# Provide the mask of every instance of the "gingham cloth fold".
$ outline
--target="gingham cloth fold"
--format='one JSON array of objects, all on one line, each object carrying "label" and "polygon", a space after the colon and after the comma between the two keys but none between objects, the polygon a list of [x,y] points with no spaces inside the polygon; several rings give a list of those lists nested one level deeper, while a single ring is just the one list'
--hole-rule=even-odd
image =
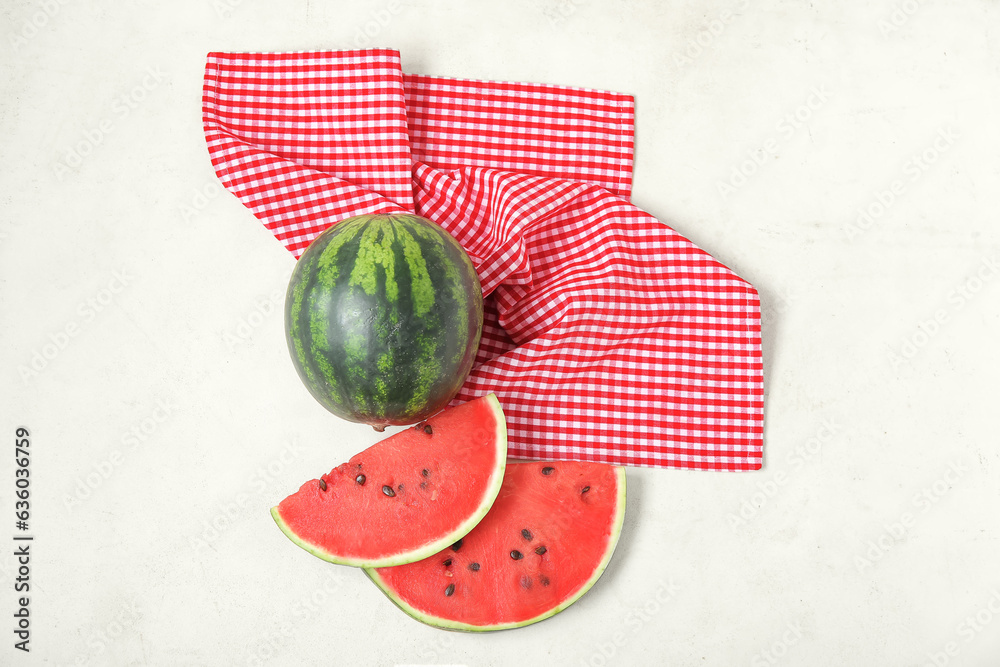
[{"label": "gingham cloth fold", "polygon": [[753,287],[685,238],[630,203],[634,106],[629,95],[552,85],[481,81],[402,74],[398,52],[381,49],[365,51],[208,54],[202,114],[210,157],[220,179],[297,258],[313,238],[340,219],[364,213],[414,211],[433,220],[453,234],[471,255],[483,285],[487,316],[476,364],[456,402],[495,391],[507,414],[510,457],[590,460],[622,465],[721,470],[756,470],[762,466],[763,395],[759,300]]}]

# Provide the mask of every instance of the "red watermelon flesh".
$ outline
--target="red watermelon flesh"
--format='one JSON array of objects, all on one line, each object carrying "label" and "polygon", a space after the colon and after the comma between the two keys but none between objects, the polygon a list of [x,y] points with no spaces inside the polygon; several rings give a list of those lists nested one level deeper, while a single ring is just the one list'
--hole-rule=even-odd
[{"label": "red watermelon flesh", "polygon": [[426,559],[401,566],[364,570],[398,607],[422,622],[449,629],[473,631],[501,630],[526,625],[551,617],[577,600],[597,581],[614,552],[623,521],[625,505],[625,468],[596,463],[560,462],[509,463],[500,493],[489,513],[460,542]]},{"label": "red watermelon flesh", "polygon": [[496,396],[491,394],[443,411],[429,419],[373,445],[318,479],[312,479],[270,511],[278,526],[293,542],[322,559],[345,565],[374,567],[407,563],[427,557],[463,537],[486,514],[501,488],[506,464],[506,427],[503,413]]}]

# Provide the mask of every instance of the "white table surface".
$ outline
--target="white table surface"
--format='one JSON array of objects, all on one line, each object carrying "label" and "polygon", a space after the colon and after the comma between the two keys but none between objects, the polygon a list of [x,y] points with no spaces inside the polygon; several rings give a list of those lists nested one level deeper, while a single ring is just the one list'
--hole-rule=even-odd
[{"label": "white table surface", "polygon": [[[1000,659],[1000,473],[997,420],[1000,322],[1000,6],[989,0],[805,3],[771,0],[434,2],[427,0],[344,2],[15,0],[3,3],[0,67],[0,360],[0,433],[8,448],[0,475],[2,612],[10,628],[16,610],[13,436],[17,425],[31,428],[31,653],[19,652],[5,629],[0,664],[24,665],[431,665],[996,665]],[[560,616],[528,628],[480,636],[442,632],[406,618],[358,571],[329,565],[293,546],[274,526],[267,508],[308,480],[376,440],[374,432],[327,415],[304,391],[288,362],[279,308],[294,260],[214,177],[199,123],[201,80],[207,51],[337,49],[359,46],[395,47],[407,72],[575,85],[626,92],[636,97],[635,201],[755,284],[763,298],[766,399],[765,468],[748,474],[632,469],[626,526],[610,569],[589,594]]]}]

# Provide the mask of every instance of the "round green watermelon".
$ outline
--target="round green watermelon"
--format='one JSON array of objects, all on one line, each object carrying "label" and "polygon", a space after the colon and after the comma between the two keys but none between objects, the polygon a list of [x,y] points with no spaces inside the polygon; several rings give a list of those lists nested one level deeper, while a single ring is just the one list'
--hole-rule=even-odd
[{"label": "round green watermelon", "polygon": [[381,431],[385,426],[416,423],[442,410],[460,389],[472,367],[482,331],[483,305],[481,287],[472,262],[460,244],[442,227],[418,215],[361,215],[337,223],[318,236],[302,254],[291,276],[285,303],[285,332],[294,366],[309,392],[329,411],[345,419],[369,424]]}]

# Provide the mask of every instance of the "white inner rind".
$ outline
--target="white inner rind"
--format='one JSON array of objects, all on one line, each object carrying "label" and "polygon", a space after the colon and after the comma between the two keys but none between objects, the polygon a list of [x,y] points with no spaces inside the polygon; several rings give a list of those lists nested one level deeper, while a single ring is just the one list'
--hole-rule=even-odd
[{"label": "white inner rind", "polygon": [[624,467],[615,467],[617,487],[616,509],[606,550],[600,562],[589,579],[570,597],[558,605],[532,618],[517,622],[485,626],[472,625],[436,616],[419,611],[397,596],[380,576],[376,570],[368,567],[364,568],[366,574],[398,607],[413,618],[426,624],[447,629],[472,632],[483,632],[510,629],[526,626],[550,618],[570,606],[591,589],[604,572],[615,551],[624,521],[626,502],[626,475]]},{"label": "white inner rind", "polygon": [[280,514],[278,506],[272,507],[270,511],[274,520],[283,533],[294,543],[308,552],[328,562],[355,567],[371,568],[388,567],[416,562],[433,555],[452,544],[469,533],[483,518],[491,508],[497,497],[503,482],[506,467],[507,441],[507,433],[505,416],[497,397],[491,393],[484,397],[490,405],[494,413],[496,424],[495,436],[497,463],[492,473],[478,509],[454,530],[439,538],[413,550],[377,559],[358,559],[339,556],[331,553],[319,546],[302,539],[286,524]]}]

